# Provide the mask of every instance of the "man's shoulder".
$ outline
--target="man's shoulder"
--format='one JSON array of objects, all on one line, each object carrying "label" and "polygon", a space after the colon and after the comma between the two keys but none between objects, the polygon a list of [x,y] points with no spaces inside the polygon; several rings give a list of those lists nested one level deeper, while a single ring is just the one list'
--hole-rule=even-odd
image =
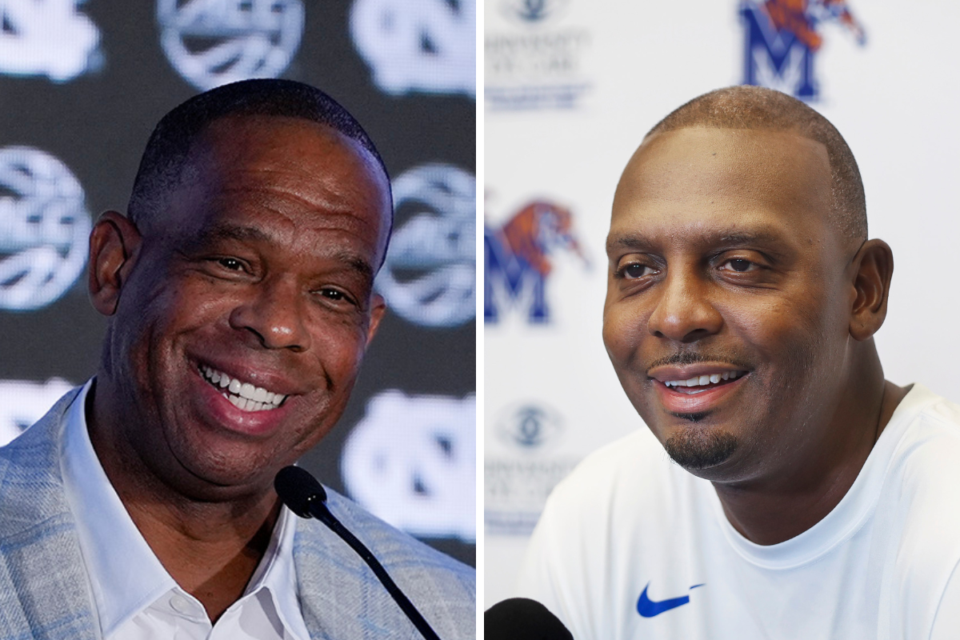
[{"label": "man's shoulder", "polygon": [[[909,485],[921,489],[925,487],[939,487],[944,481],[953,478],[959,481],[953,484],[960,490],[960,406],[934,393],[919,384],[914,387],[898,408],[881,438],[893,427],[895,431],[890,434],[896,441],[888,473],[899,473],[904,475]],[[902,410],[903,416],[896,415]]]},{"label": "man's shoulder", "polygon": [[4,447],[0,447],[0,503],[4,516],[0,521],[0,539],[18,535],[44,521],[66,515],[66,503],[63,495],[62,478],[60,470],[60,435],[64,413],[79,392],[79,387],[67,393],[37,422]]},{"label": "man's shoulder", "polygon": [[0,636],[5,637],[46,637],[48,631],[59,637],[94,638],[96,623],[93,616],[74,522],[64,494],[60,464],[60,436],[64,414],[80,388],[71,391],[58,401],[42,419],[0,450],[0,544],[0,612]]},{"label": "man's shoulder", "polygon": [[438,571],[455,574],[473,583],[475,578],[475,569],[455,560],[378,518],[353,501],[327,488],[328,496],[328,506],[341,522],[367,545],[377,556],[384,565],[415,563],[427,572]]},{"label": "man's shoulder", "polygon": [[896,412],[887,428],[894,427],[891,455],[885,472],[882,508],[889,510],[894,507],[904,514],[907,523],[919,524],[930,518],[939,523],[937,528],[949,527],[958,534],[958,552],[960,552],[960,516],[955,507],[960,501],[960,406],[916,384],[905,400],[904,415],[898,419]]},{"label": "man's shoulder", "polygon": [[[424,588],[427,583],[445,585],[447,597],[475,599],[475,570],[438,551],[381,520],[350,500],[327,488],[327,505],[336,518],[368,548],[396,581],[410,580],[413,588]],[[363,560],[321,522],[311,519],[298,522],[296,547],[301,555],[327,558],[336,557],[338,564],[349,572],[372,579]]]},{"label": "man's shoulder", "polygon": [[[711,506],[716,497],[709,482],[693,476],[672,462],[658,440],[644,427],[591,453],[556,487],[548,498],[528,548],[527,558],[532,561],[537,556],[553,558],[568,568],[580,566],[582,575],[594,575],[601,583],[603,571],[596,571],[614,557],[657,562],[664,549],[676,547],[675,532],[699,530],[702,523],[712,521],[715,515]],[[636,545],[636,540],[644,540],[646,544]]]},{"label": "man's shoulder", "polygon": [[941,396],[921,385],[915,385],[907,397],[916,396],[915,402],[917,414],[924,423],[942,432],[942,434],[953,439],[960,441],[960,404]]},{"label": "man's shoulder", "polygon": [[81,391],[83,387],[77,387],[70,390],[63,396],[35,423],[7,444],[0,448],[0,463],[5,464],[14,463],[24,456],[42,456],[46,459],[57,456],[59,443],[58,438],[59,431],[62,426],[64,416],[70,405]]},{"label": "man's shoulder", "polygon": [[[673,463],[661,445],[646,427],[642,427],[588,454],[570,474],[555,487],[548,500],[546,510],[557,514],[568,513],[571,518],[578,519],[585,513],[618,512],[622,515],[648,513],[660,509],[664,496],[673,495],[676,491],[689,492],[705,481],[695,478]],[[626,500],[632,507],[623,511],[619,510],[619,502]]]},{"label": "man's shoulder", "polygon": [[[473,639],[476,611],[475,571],[387,524],[351,501],[328,489],[327,505],[336,518],[364,544],[381,563],[391,578],[409,598],[441,637]],[[353,629],[354,637],[365,637],[371,626],[401,638],[400,629],[416,632],[361,558],[321,522],[314,520],[303,520],[298,523],[295,548],[298,582],[306,622],[322,620],[332,628]],[[356,602],[358,610],[343,610],[343,602]]]}]

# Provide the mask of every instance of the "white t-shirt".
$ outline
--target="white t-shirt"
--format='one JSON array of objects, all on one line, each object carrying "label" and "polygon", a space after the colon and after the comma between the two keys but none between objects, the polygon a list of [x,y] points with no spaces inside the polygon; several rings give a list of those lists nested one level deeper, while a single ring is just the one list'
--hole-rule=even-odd
[{"label": "white t-shirt", "polygon": [[566,624],[576,640],[824,639],[851,640],[960,639],[960,576],[954,576],[960,557],[960,407],[915,384],[896,410],[847,494],[825,518],[801,535],[779,544],[760,547],[741,536],[726,519],[713,486],[671,462],[658,441],[644,428],[592,454],[554,490],[532,538],[520,578],[518,595],[541,601]]}]

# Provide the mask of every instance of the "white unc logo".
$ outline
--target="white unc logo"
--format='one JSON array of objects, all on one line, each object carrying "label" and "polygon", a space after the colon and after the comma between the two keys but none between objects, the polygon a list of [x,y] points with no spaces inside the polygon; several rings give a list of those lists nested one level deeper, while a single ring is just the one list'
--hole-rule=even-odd
[{"label": "white unc logo", "polygon": [[288,67],[300,44],[304,27],[304,8],[301,0],[158,0],[157,13],[161,31],[161,45],[168,58],[181,75],[199,89],[206,90],[232,82],[252,78],[277,77]]},{"label": "white unc logo", "polygon": [[389,307],[406,319],[420,325],[435,327],[449,327],[465,323],[475,317],[476,275],[476,230],[475,177],[455,167],[436,164],[414,168],[402,175],[392,183],[398,219],[407,219],[393,234],[385,262],[376,282],[377,288],[387,300]]},{"label": "white unc logo", "polygon": [[385,391],[369,401],[365,417],[352,431],[344,448],[342,461],[344,481],[350,494],[379,517],[399,528],[421,537],[456,537],[471,543],[476,538],[475,486],[476,480],[475,395],[461,399],[425,396],[407,396],[399,391]]},{"label": "white unc logo", "polygon": [[0,308],[19,311],[35,310],[56,300],[71,286],[83,269],[86,262],[91,221],[84,204],[84,193],[78,181],[66,166],[57,159],[41,151],[26,147],[0,148]]},{"label": "white unc logo", "polygon": [[0,73],[24,76],[46,76],[55,82],[63,82],[74,78],[87,70],[97,51],[100,34],[94,23],[77,9],[82,0],[0,0]]},{"label": "white unc logo", "polygon": [[414,91],[450,94],[460,93],[476,96],[476,54],[476,0],[355,0],[351,16],[351,30],[357,50],[374,70],[374,80],[381,90],[390,94],[401,94]]}]

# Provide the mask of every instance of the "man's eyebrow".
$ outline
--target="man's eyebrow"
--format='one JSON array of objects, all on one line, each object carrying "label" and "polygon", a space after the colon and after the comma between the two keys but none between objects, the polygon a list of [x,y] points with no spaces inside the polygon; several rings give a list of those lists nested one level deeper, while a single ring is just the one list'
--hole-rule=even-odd
[{"label": "man's eyebrow", "polygon": [[606,244],[606,250],[609,255],[623,249],[644,251],[650,248],[650,244],[646,237],[640,234],[632,233],[623,233],[608,237]]},{"label": "man's eyebrow", "polygon": [[211,244],[220,241],[227,240],[248,241],[269,242],[273,239],[261,230],[250,226],[246,226],[218,224],[202,230],[198,235],[196,239],[199,245]]},{"label": "man's eyebrow", "polygon": [[339,252],[334,255],[335,259],[348,265],[350,269],[359,273],[366,278],[373,279],[374,275],[374,269],[370,263],[357,255],[345,252]]},{"label": "man's eyebrow", "polygon": [[720,235],[718,239],[721,244],[737,245],[750,244],[765,244],[778,243],[782,241],[782,237],[778,234],[763,230],[758,230],[754,231],[737,231],[724,233]]},{"label": "man's eyebrow", "polygon": [[[267,233],[255,227],[229,224],[218,224],[201,231],[196,239],[197,244],[201,246],[215,243],[219,241],[231,240],[243,242],[259,242],[277,244],[281,244],[281,242]],[[350,270],[355,271],[366,278],[372,279],[375,275],[372,265],[365,259],[353,253],[345,251],[330,252],[329,257],[346,265]]]},{"label": "man's eyebrow", "polygon": [[[741,230],[721,231],[714,233],[704,233],[700,238],[710,244],[721,245],[763,245],[767,246],[782,244],[783,239],[782,235],[773,231],[761,229],[746,231]],[[606,248],[608,255],[623,250],[650,251],[652,245],[646,236],[638,233],[621,233],[608,237]]]}]

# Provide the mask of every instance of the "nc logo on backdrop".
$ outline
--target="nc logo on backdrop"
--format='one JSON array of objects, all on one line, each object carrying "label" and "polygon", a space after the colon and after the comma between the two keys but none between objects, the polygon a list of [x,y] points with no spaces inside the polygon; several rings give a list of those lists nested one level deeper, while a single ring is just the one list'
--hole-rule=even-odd
[{"label": "nc logo on backdrop", "polygon": [[46,306],[64,294],[82,271],[86,262],[91,221],[84,203],[84,193],[77,179],[63,163],[42,151],[27,147],[9,147],[0,150],[0,310],[29,311]]},{"label": "nc logo on backdrop", "polygon": [[476,95],[476,0],[356,0],[352,8],[350,26],[356,49],[372,69],[376,85],[387,94],[400,95],[416,91],[428,93]]},{"label": "nc logo on backdrop", "polygon": [[256,77],[260,78],[277,77],[287,69],[299,47],[304,29],[304,8],[301,0],[157,0],[157,14],[161,32],[161,46],[174,68],[195,87],[204,90],[232,82]]},{"label": "nc logo on backdrop", "polygon": [[845,26],[861,46],[866,42],[865,32],[849,10],[846,0],[744,0],[739,7],[745,32],[744,71],[743,84],[756,85],[772,88],[805,100],[817,99],[819,90],[814,68],[815,58],[824,42],[818,28],[821,24],[836,21]]},{"label": "nc logo on backdrop", "polygon": [[484,303],[484,319],[486,323],[497,323],[508,308],[515,308],[526,314],[529,323],[547,323],[550,315],[546,292],[547,281],[553,268],[552,259],[560,253],[574,254],[586,265],[587,261],[573,232],[573,216],[568,209],[549,201],[538,200],[525,205],[500,228],[484,227],[485,298]]},{"label": "nc logo on backdrop", "polygon": [[100,33],[94,23],[77,8],[84,0],[0,0],[0,73],[22,76],[45,76],[56,82],[64,82],[72,79],[87,71],[98,62]]},{"label": "nc logo on backdrop", "polygon": [[344,447],[342,462],[344,482],[351,495],[370,510],[391,524],[420,537],[455,537],[471,542],[475,540],[476,425],[475,421],[476,399],[471,395],[462,399],[433,396],[408,396],[399,391],[386,391],[369,400],[364,418],[353,429]]},{"label": "nc logo on backdrop", "polygon": [[398,227],[394,232],[385,262],[375,284],[392,310],[405,319],[421,326],[438,327],[453,327],[472,320],[476,314],[476,230],[475,177],[451,165],[431,164],[408,170],[393,182],[393,189]]}]

